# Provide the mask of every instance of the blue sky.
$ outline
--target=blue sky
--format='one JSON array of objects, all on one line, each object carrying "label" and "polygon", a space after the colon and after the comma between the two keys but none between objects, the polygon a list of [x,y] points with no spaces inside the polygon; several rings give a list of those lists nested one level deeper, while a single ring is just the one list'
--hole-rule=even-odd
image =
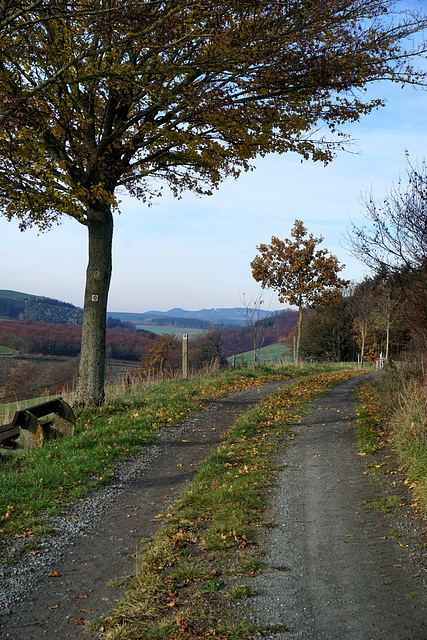
[{"label": "blue sky", "polygon": [[[353,136],[354,144],[349,153],[341,153],[329,166],[302,161],[297,155],[269,156],[256,162],[255,171],[224,183],[213,196],[200,198],[187,193],[180,202],[166,194],[150,208],[134,199],[124,198],[121,215],[116,217],[113,253],[113,273],[109,301],[109,311],[143,312],[151,309],[166,310],[175,307],[193,309],[240,306],[243,292],[247,299],[258,293],[258,286],[251,277],[250,262],[256,254],[256,245],[269,242],[272,235],[287,238],[295,219],[303,220],[310,233],[324,236],[323,245],[347,265],[342,276],[357,281],[367,274],[366,268],[352,257],[343,245],[343,237],[351,227],[350,219],[359,224],[364,218],[360,198],[371,191],[379,199],[399,176],[405,176],[405,148],[414,162],[424,159],[427,149],[427,92],[388,84],[380,84],[370,90],[373,95],[387,98],[387,106],[342,129]],[[9,223],[0,217],[1,250],[0,267],[0,289],[9,289],[52,297],[82,306],[87,256],[86,229],[74,221],[64,220],[63,224],[42,235],[35,230],[20,233],[16,222]],[[272,308],[284,308],[276,302],[277,297],[272,294]]]}]

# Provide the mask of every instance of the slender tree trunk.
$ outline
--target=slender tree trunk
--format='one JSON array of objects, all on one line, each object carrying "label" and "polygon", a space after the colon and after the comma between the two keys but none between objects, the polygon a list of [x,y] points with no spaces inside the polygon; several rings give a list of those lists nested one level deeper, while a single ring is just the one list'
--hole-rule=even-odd
[{"label": "slender tree trunk", "polygon": [[364,357],[365,337],[367,332],[366,331],[364,327],[363,327],[361,331],[361,344],[360,363],[360,368],[363,368]]},{"label": "slender tree trunk", "polygon": [[88,211],[88,251],[89,255],[86,276],[81,351],[76,394],[76,405],[90,405],[103,403],[104,395],[104,389],[106,346],[106,321],[107,303],[112,267],[112,251],[113,219],[111,211],[107,206],[103,211]]},{"label": "slender tree trunk", "polygon": [[295,362],[298,363],[299,361],[300,342],[301,340],[302,323],[303,317],[303,310],[302,306],[299,306],[299,312],[297,328],[297,340],[296,345]]},{"label": "slender tree trunk", "polygon": [[389,318],[387,318],[386,327],[386,345],[385,360],[388,361],[389,346],[390,334],[390,323]]}]

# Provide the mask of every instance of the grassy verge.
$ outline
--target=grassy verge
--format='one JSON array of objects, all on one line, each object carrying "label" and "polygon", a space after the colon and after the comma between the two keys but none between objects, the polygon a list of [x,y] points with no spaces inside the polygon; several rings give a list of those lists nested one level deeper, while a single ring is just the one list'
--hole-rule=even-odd
[{"label": "grassy verge", "polygon": [[357,421],[357,433],[359,448],[363,454],[373,454],[381,450],[387,435],[385,429],[385,419],[380,410],[380,404],[377,396],[373,390],[372,383],[367,383],[361,387],[358,394],[360,403],[357,409],[358,420]]},{"label": "grassy verge", "polygon": [[46,515],[57,515],[66,503],[81,499],[90,489],[107,484],[111,481],[117,462],[126,459],[154,440],[158,429],[178,424],[192,411],[202,409],[206,402],[239,390],[276,379],[309,374],[313,367],[295,368],[291,367],[258,367],[254,369],[232,370],[189,381],[177,380],[169,381],[142,391],[135,390],[117,397],[98,409],[85,410],[78,416],[76,435],[71,439],[53,440],[41,449],[28,451],[14,451],[0,450],[0,534],[30,537],[46,531]]},{"label": "grassy verge", "polygon": [[275,525],[263,520],[266,488],[274,483],[277,469],[274,462],[275,454],[292,435],[293,425],[302,420],[306,404],[338,382],[351,376],[352,371],[307,375],[303,380],[272,394],[255,408],[237,420],[224,443],[199,469],[193,482],[184,495],[164,517],[162,530],[140,552],[137,574],[129,586],[126,596],[107,619],[94,621],[89,629],[103,632],[108,640],[174,640],[198,638],[214,638],[222,640],[242,640],[258,632],[274,632],[280,629],[257,629],[249,625],[239,613],[241,609],[233,605],[254,594],[250,580],[263,566],[263,540],[267,528]]},{"label": "grassy verge", "polygon": [[[360,403],[358,411],[358,433],[361,455],[378,454],[377,458],[367,459],[367,464],[370,471],[376,474],[389,474],[393,476],[389,489],[380,500],[383,510],[387,511],[400,502],[399,497],[392,495],[398,482],[403,482],[411,491],[412,498],[410,504],[416,513],[418,509],[427,514],[427,396],[424,384],[417,383],[415,379],[406,379],[396,371],[390,373],[362,387],[359,395]],[[384,455],[386,449],[391,455]]]}]

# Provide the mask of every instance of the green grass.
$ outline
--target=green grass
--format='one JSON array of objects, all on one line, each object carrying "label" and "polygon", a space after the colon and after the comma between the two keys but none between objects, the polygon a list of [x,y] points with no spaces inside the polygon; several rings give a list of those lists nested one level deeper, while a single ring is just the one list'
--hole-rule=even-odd
[{"label": "green grass", "polygon": [[365,454],[373,454],[380,450],[382,445],[382,439],[384,435],[383,418],[378,404],[373,394],[371,385],[369,383],[362,386],[358,394],[360,402],[357,408],[357,413],[358,417],[356,431],[358,438],[358,442],[360,451]]},{"label": "green grass", "polygon": [[158,429],[180,423],[192,411],[202,409],[206,402],[267,381],[308,374],[316,368],[310,367],[284,367],[265,366],[240,370],[230,370],[192,380],[172,380],[141,391],[133,389],[99,408],[87,409],[78,414],[75,437],[49,441],[42,449],[26,451],[1,449],[0,484],[0,527],[6,535],[23,529],[31,530],[37,524],[43,524],[43,512],[56,515],[61,509],[63,504],[83,497],[91,488],[106,484],[110,481],[117,463],[129,457],[154,440]]},{"label": "green grass", "polygon": [[11,349],[0,345],[0,356],[3,355],[9,355],[13,354],[13,350]]},{"label": "green grass", "polygon": [[398,506],[402,503],[403,498],[400,496],[385,495],[369,501],[363,502],[367,507],[371,509],[377,510],[385,514],[388,514],[394,510]]},{"label": "green grass", "polygon": [[[392,473],[406,476],[405,484],[409,486],[412,494],[411,503],[425,513],[427,509],[427,416],[426,412],[427,398],[424,382],[420,384],[414,379],[401,372],[391,372],[363,386],[359,394],[360,400],[358,426],[359,445],[363,454],[370,454],[374,456],[387,446],[393,451],[394,468],[384,467],[384,462],[376,466],[374,458],[367,458],[367,465],[371,473]],[[379,497],[377,508],[388,511],[403,498],[387,495]],[[395,480],[392,485],[397,489]]]},{"label": "green grass", "polygon": [[[258,363],[278,362],[282,360],[288,361],[292,355],[288,346],[276,343],[260,348],[258,354]],[[251,350],[235,355],[236,365],[240,365],[243,359],[243,364],[253,364],[254,352],[255,351]],[[232,356],[226,359],[231,362],[233,357]]]},{"label": "green grass", "polygon": [[202,409],[207,401],[269,381],[298,376],[302,379],[270,396],[238,420],[224,442],[199,469],[188,490],[165,517],[163,529],[141,550],[138,560],[138,574],[129,585],[125,600],[119,604],[108,620],[92,621],[91,628],[106,627],[108,640],[173,640],[196,637],[242,640],[253,635],[254,628],[226,613],[224,603],[252,597],[250,578],[263,566],[259,542],[264,536],[263,513],[266,489],[275,482],[274,454],[292,434],[292,425],[302,420],[305,404],[338,382],[355,373],[322,365],[266,366],[226,371],[188,381],[172,380],[142,391],[135,389],[99,408],[84,410],[79,414],[75,437],[50,441],[41,449],[26,451],[2,451],[0,473],[0,530],[7,543],[16,535],[25,536],[28,550],[37,551],[38,542],[44,537],[55,534],[44,515],[57,515],[67,502],[80,500],[90,489],[110,483],[117,463],[138,452],[154,440],[158,429],[180,423],[193,410]]},{"label": "green grass", "polygon": [[107,619],[97,622],[105,629],[107,640],[148,640],[152,638],[170,640],[199,637],[242,640],[262,631],[246,623],[227,603],[252,597],[255,593],[250,583],[251,579],[262,567],[262,541],[264,537],[263,515],[266,489],[275,482],[276,471],[274,455],[292,435],[293,425],[303,419],[307,403],[353,373],[340,371],[336,373],[313,374],[275,393],[237,420],[225,441],[198,470],[195,479],[182,497],[165,516],[164,527],[140,557],[138,572],[131,584],[124,599]]},{"label": "green grass", "polygon": [[191,337],[196,336],[202,333],[203,329],[199,329],[191,327],[179,327],[173,326],[153,325],[149,325],[139,324],[141,325],[136,325],[137,329],[141,329],[152,332],[158,335],[170,334],[174,334],[179,339],[185,332],[191,340]]}]

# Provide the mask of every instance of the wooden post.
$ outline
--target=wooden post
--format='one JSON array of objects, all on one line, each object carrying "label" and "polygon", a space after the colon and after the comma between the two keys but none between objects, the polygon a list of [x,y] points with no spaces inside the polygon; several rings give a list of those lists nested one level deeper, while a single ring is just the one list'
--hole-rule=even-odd
[{"label": "wooden post", "polygon": [[183,379],[188,379],[188,334],[183,334],[182,351],[182,375]]}]

